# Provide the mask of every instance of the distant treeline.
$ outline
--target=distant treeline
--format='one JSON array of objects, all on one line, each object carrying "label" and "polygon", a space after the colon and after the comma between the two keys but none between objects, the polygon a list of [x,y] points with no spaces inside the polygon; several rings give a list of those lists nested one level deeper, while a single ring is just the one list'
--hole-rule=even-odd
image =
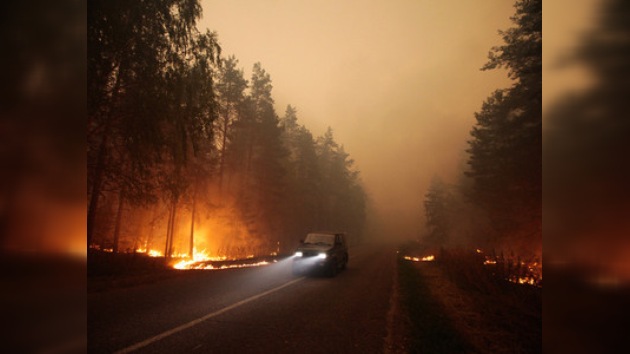
[{"label": "distant treeline", "polygon": [[307,232],[314,229],[331,229],[347,231],[355,238],[360,237],[365,219],[366,196],[352,159],[336,141],[330,128],[323,136],[315,138],[309,130],[298,122],[298,111],[289,105],[281,118],[275,111],[270,76],[258,62],[253,67],[251,78],[246,80],[236,57],[222,57],[216,33],[199,31],[196,26],[202,10],[198,0],[174,0],[139,2],[123,0],[99,0],[88,3],[88,113],[87,136],[88,198],[87,234],[89,247],[121,251],[151,248],[167,254],[191,254],[193,245],[214,255],[238,256],[287,251]]},{"label": "distant treeline", "polygon": [[454,184],[448,184],[436,176],[424,197],[427,230],[423,240],[437,246],[459,244],[504,248],[540,255],[542,246],[542,0],[520,0],[515,3],[516,13],[511,17],[514,27],[499,32],[503,39],[503,44],[492,48],[489,54],[489,61],[481,70],[505,68],[513,82],[511,87],[494,91],[482,105],[481,110],[475,114],[476,122],[471,131],[468,152],[468,168]]}]

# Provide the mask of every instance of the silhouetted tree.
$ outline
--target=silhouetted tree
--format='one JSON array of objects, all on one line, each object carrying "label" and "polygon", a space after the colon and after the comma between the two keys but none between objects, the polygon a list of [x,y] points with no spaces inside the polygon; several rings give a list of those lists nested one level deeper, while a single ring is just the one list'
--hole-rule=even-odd
[{"label": "silhouetted tree", "polygon": [[289,105],[280,122],[282,130],[282,141],[289,154],[284,161],[284,167],[287,172],[286,177],[286,189],[284,204],[284,213],[286,217],[283,243],[290,243],[296,240],[296,236],[302,236],[318,227],[318,218],[320,210],[322,195],[320,191],[321,183],[317,155],[315,149],[315,142],[311,133],[303,126],[298,124],[297,110]]},{"label": "silhouetted tree", "polygon": [[492,48],[488,61],[483,70],[505,67],[514,83],[510,88],[497,90],[485,101],[480,111],[475,114],[477,122],[471,132],[469,166],[467,173],[474,181],[473,192],[471,196],[474,203],[487,210],[499,237],[511,237],[516,236],[541,241],[542,145],[541,77],[542,49],[542,2],[535,0],[522,0],[515,3],[516,13],[511,19],[516,26],[500,33],[503,37],[504,45]]},{"label": "silhouetted tree", "polygon": [[[138,3],[125,1],[95,1],[88,3],[88,206],[87,227],[88,247],[92,240],[94,220],[98,207],[98,203],[105,186],[117,184],[123,174],[133,187],[146,190],[151,190],[151,184],[146,185],[147,168],[158,158],[161,143],[160,124],[163,117],[164,101],[163,88],[168,80],[163,69],[173,63],[172,56],[180,50],[184,41],[193,34],[195,20],[200,16],[201,8],[196,0],[180,0]],[[117,186],[122,201],[129,193],[125,186]]]},{"label": "silhouetted tree", "polygon": [[[152,203],[162,192],[165,185],[170,195],[180,195],[185,188],[184,178],[174,177],[186,163],[186,156],[197,149],[199,140],[212,132],[207,125],[213,120],[213,99],[212,66],[216,61],[220,51],[213,33],[200,34],[194,25],[201,14],[201,7],[197,0],[177,0],[153,2],[103,1],[91,1],[88,7],[88,212],[87,220],[88,247],[92,242],[95,218],[102,193],[118,193],[115,241],[116,248],[124,204]],[[166,174],[172,174],[167,184],[162,177]]]},{"label": "silhouetted tree", "polygon": [[452,206],[451,203],[452,196],[447,186],[440,178],[436,176],[432,180],[428,190],[424,197],[424,207],[426,220],[426,224],[428,232],[425,241],[429,244],[435,246],[444,246],[448,241],[451,226],[453,222],[451,211]]},{"label": "silhouetted tree", "polygon": [[338,145],[334,138],[332,128],[328,128],[324,135],[318,138],[316,142],[319,169],[322,183],[320,188],[322,195],[319,224],[324,228],[337,229],[356,233],[359,237],[365,215],[365,195],[359,179],[359,173],[353,167],[354,162],[345,151],[344,147]]},{"label": "silhouetted tree", "polygon": [[283,167],[282,162],[286,157],[287,153],[281,141],[281,131],[278,118],[273,107],[274,102],[271,94],[272,86],[269,74],[261,67],[260,63],[255,63],[253,69],[251,84],[251,97],[254,104],[255,113],[256,131],[251,159],[252,192],[256,194],[253,205],[263,221],[267,232],[272,235],[278,232],[282,218],[280,206],[283,195],[285,183],[284,177],[286,172]]},{"label": "silhouetted tree", "polygon": [[[163,160],[168,163],[162,165],[161,173],[163,184],[164,197],[171,205],[166,241],[165,256],[171,256],[178,205],[182,197],[190,197],[193,212],[196,204],[197,189],[201,179],[202,167],[210,163],[212,146],[213,122],[216,116],[213,86],[213,65],[218,62],[219,51],[214,33],[208,32],[202,35],[193,36],[190,43],[185,43],[186,50],[181,52],[174,65],[166,70],[166,76],[170,78],[169,85],[165,86],[168,106],[166,112],[166,123],[163,127],[166,133]],[[194,229],[194,214],[192,212],[191,229]],[[206,168],[206,179],[210,178],[209,172]],[[188,189],[194,187],[192,193]]]},{"label": "silhouetted tree", "polygon": [[219,78],[216,86],[218,98],[219,111],[216,130],[217,134],[217,147],[219,151],[219,165],[218,170],[219,184],[218,188],[220,194],[223,187],[224,171],[225,170],[227,146],[229,142],[232,126],[238,117],[240,107],[244,104],[245,96],[245,91],[248,86],[248,82],[244,78],[242,69],[237,69],[238,61],[233,55],[222,61],[219,71]]}]

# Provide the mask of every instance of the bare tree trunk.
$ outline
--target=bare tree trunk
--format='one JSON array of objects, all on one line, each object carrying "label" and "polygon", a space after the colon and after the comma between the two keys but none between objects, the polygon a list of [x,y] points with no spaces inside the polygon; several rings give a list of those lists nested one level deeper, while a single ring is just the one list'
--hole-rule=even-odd
[{"label": "bare tree trunk", "polygon": [[88,250],[93,241],[94,229],[94,223],[99,202],[103,180],[103,176],[105,168],[105,161],[107,153],[107,146],[113,123],[112,122],[112,116],[111,109],[117,100],[121,84],[120,75],[121,67],[124,67],[123,63],[120,63],[113,88],[111,92],[110,107],[108,107],[109,110],[105,119],[105,126],[102,139],[100,144],[96,162],[94,182],[91,191],[91,195],[88,207],[87,220],[87,246]]},{"label": "bare tree trunk", "polygon": [[229,102],[226,108],[222,130],[222,140],[220,156],[219,173],[219,186],[218,195],[219,203],[221,203],[222,197],[223,183],[224,173],[225,159],[225,155],[227,139],[227,135],[229,124],[230,119],[229,118]]},{"label": "bare tree trunk", "polygon": [[171,242],[172,234],[172,226],[173,220],[174,206],[172,203],[169,207],[169,213],[167,225],[167,231],[165,247],[164,256],[168,258],[169,257],[169,246]]},{"label": "bare tree trunk", "polygon": [[115,224],[114,234],[113,241],[113,253],[119,253],[119,240],[123,209],[124,205],[124,190],[121,190],[119,194],[118,207]]},{"label": "bare tree trunk", "polygon": [[173,244],[174,240],[175,232],[177,229],[177,203],[178,205],[177,200],[176,200],[173,206],[173,220],[171,224],[171,228],[172,228],[171,232],[171,236],[169,246],[169,256],[167,257],[171,258],[173,254]]},{"label": "bare tree trunk", "polygon": [[154,236],[155,225],[156,211],[157,206],[152,206],[154,207],[151,207],[150,230],[148,235],[145,241],[144,248],[146,251],[148,253],[152,245],[153,240]]},{"label": "bare tree trunk", "polygon": [[87,217],[87,244],[88,250],[92,243],[94,232],[94,223],[99,202],[101,192],[104,169],[106,154],[106,149],[109,132],[109,123],[100,145],[97,159],[97,163],[95,167],[95,174],[94,181],[91,192],[91,197],[89,203]]},{"label": "bare tree trunk", "polygon": [[253,153],[254,147],[254,143],[251,141],[253,137],[253,135],[251,131],[251,126],[250,129],[250,135],[249,133],[250,140],[248,143],[248,148],[247,152],[245,170],[243,184],[242,188],[246,188],[247,190],[250,179],[250,175],[252,168]]},{"label": "bare tree trunk", "polygon": [[175,226],[178,200],[178,197],[175,197],[172,204],[170,218],[167,233],[167,243],[166,248],[165,257],[170,258],[172,257],[173,248],[174,232],[176,228]]},{"label": "bare tree trunk", "polygon": [[192,207],[192,212],[190,230],[189,252],[189,258],[193,260],[194,252],[194,228],[195,224],[196,204],[196,193],[193,194]]}]

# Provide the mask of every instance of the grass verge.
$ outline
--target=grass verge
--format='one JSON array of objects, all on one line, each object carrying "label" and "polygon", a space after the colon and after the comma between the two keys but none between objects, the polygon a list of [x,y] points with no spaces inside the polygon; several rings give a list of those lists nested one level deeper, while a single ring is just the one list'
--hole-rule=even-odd
[{"label": "grass verge", "polygon": [[433,298],[427,285],[412,264],[398,259],[400,292],[403,310],[407,312],[410,319],[409,348],[411,353],[465,353],[472,352],[472,348],[463,340],[454,328],[452,323],[441,308],[440,303]]}]

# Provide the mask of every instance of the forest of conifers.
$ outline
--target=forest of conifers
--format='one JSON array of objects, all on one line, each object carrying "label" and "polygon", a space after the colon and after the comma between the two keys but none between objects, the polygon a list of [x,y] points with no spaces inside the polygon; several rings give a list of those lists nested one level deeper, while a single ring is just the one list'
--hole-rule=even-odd
[{"label": "forest of conifers", "polygon": [[287,252],[309,231],[319,229],[347,231],[355,242],[361,236],[365,218],[367,198],[353,161],[336,140],[330,127],[323,136],[316,137],[298,121],[298,110],[289,105],[280,117],[274,107],[271,78],[259,62],[253,65],[251,78],[246,78],[235,57],[222,55],[216,32],[199,32],[195,24],[202,14],[198,0],[170,0],[134,2],[124,0],[90,1],[88,8],[88,115],[87,135],[88,207],[87,223],[88,248],[120,252],[156,250],[168,257],[191,255],[194,248],[216,256],[240,257]]}]

